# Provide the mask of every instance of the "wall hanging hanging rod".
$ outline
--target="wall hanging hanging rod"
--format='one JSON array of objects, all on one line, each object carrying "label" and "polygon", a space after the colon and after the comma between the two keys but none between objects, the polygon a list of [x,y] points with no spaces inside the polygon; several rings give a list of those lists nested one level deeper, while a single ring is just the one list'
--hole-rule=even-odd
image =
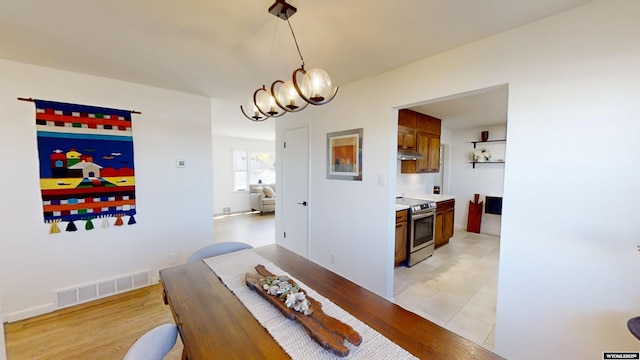
[{"label": "wall hanging hanging rod", "polygon": [[[35,102],[36,100],[37,99],[29,98],[17,97],[17,100],[31,102]],[[124,111],[128,111],[133,114],[141,114],[141,112],[133,110],[126,110]]]}]

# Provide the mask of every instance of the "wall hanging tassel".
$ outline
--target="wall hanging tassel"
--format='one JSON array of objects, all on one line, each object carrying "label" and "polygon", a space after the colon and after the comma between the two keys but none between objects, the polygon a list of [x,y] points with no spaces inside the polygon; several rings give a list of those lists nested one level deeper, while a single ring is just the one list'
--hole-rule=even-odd
[{"label": "wall hanging tassel", "polygon": [[66,231],[68,232],[72,232],[77,231],[77,228],[73,221],[71,221],[67,224]]},{"label": "wall hanging tassel", "polygon": [[103,228],[107,228],[110,227],[109,221],[107,217],[104,217],[102,223],[101,227]]},{"label": "wall hanging tassel", "polygon": [[49,233],[50,234],[60,233],[61,231],[58,225],[58,222],[61,220],[55,220],[51,222],[51,225]]},{"label": "wall hanging tassel", "polygon": [[136,221],[133,215],[131,215],[128,221],[128,225],[131,225],[136,224]]},{"label": "wall hanging tassel", "polygon": [[124,223],[122,219],[122,215],[117,215],[117,218],[115,222],[114,226],[122,226]]},{"label": "wall hanging tassel", "polygon": [[85,230],[90,230],[94,229],[94,226],[91,219],[88,219],[85,224]]}]

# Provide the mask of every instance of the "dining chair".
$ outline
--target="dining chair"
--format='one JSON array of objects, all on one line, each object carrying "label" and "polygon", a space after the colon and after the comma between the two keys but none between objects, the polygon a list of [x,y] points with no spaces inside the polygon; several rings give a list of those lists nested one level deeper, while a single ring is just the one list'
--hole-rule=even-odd
[{"label": "dining chair", "polygon": [[638,316],[628,320],[627,325],[630,332],[639,340],[640,340],[640,316]]},{"label": "dining chair", "polygon": [[245,249],[249,249],[254,248],[250,245],[245,243],[239,242],[222,242],[220,243],[216,243],[202,248],[191,254],[187,260],[187,263],[191,263],[199,261],[203,259],[219,255],[241,250]]},{"label": "dining chair", "polygon": [[124,356],[123,360],[162,360],[176,344],[178,330],[176,325],[167,323],[167,324],[160,325],[150,330],[143,335],[132,345]]}]

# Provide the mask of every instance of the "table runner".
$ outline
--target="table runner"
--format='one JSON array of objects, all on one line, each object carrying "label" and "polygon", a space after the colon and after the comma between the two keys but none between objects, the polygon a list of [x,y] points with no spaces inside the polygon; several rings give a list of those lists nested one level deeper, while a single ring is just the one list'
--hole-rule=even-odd
[{"label": "table runner", "polygon": [[[222,281],[238,298],[257,320],[292,359],[364,359],[368,360],[407,359],[417,359],[407,351],[310,288],[266,259],[251,250],[247,249],[203,260]],[[296,282],[312,297],[322,303],[322,308],[326,314],[335,318],[353,327],[362,337],[362,342],[359,346],[355,346],[345,341],[345,345],[349,348],[350,352],[347,357],[340,357],[323,348],[310,338],[304,329],[298,322],[285,318],[280,311],[261,296],[246,286],[245,279],[245,272],[256,273],[255,268],[257,264],[262,264],[271,272],[277,275],[286,275]]]}]

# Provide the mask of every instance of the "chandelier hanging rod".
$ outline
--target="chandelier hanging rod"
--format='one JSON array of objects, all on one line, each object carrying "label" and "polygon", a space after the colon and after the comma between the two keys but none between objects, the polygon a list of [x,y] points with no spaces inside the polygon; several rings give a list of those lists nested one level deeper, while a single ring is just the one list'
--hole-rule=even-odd
[{"label": "chandelier hanging rod", "polygon": [[273,15],[286,21],[289,27],[297,49],[298,53],[303,64],[304,64],[304,60],[300,50],[298,42],[291,24],[289,20],[297,11],[295,7],[289,4],[284,0],[278,0],[269,8],[269,12]]},{"label": "chandelier hanging rod", "polygon": [[294,31],[288,18],[286,20],[288,24],[292,34],[292,36],[302,63],[303,68],[304,66],[304,60],[296,38]]}]

